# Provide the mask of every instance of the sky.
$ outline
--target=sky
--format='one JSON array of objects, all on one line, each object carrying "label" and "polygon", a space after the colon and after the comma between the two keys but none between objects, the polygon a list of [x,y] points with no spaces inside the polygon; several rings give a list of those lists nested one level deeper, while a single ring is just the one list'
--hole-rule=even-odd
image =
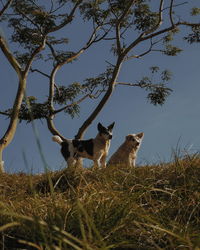
[{"label": "sky", "polygon": [[[181,154],[195,153],[200,151],[200,76],[199,57],[200,59],[200,44],[196,44],[190,45],[181,39],[177,39],[177,44],[183,49],[182,53],[174,57],[169,57],[156,53],[152,53],[140,59],[135,59],[123,64],[119,77],[119,81],[134,82],[148,74],[149,67],[157,65],[163,70],[168,68],[173,74],[172,80],[169,83],[169,87],[173,89],[172,93],[167,99],[163,106],[154,106],[147,101],[147,94],[144,90],[137,88],[132,88],[125,86],[118,86],[104,108],[86,132],[85,139],[94,138],[97,133],[97,125],[99,121],[106,126],[115,121],[109,156],[122,144],[127,134],[134,133],[144,132],[144,138],[138,154],[137,163],[138,166],[156,164],[173,160],[172,156],[174,151]],[[59,145],[52,141],[52,136],[48,129],[44,120],[40,120],[33,123],[26,124],[26,122],[19,123],[15,136],[12,142],[3,152],[3,159],[5,162],[5,171],[11,173],[17,172],[36,173],[44,172],[44,167],[47,165],[51,171],[63,169],[66,164],[61,154]],[[56,81],[62,85],[67,85],[76,81],[82,81],[87,77],[95,76],[104,71],[106,64],[106,60],[114,60],[108,52],[108,45],[103,44],[99,47],[92,47],[87,53],[82,55],[79,60],[62,68],[57,76]],[[0,87],[0,110],[5,110],[11,107],[16,93],[17,85],[16,75],[0,50],[0,70],[1,74]],[[81,112],[79,116],[72,119],[65,114],[59,114],[55,119],[56,128],[67,138],[73,138],[82,124],[100,100],[95,101],[86,101],[81,104]],[[27,96],[36,96],[40,102],[47,97],[48,85],[47,79],[32,73],[29,75],[27,85]],[[78,49],[88,31],[83,31],[83,26],[78,22],[74,24],[76,29],[69,28],[67,35],[72,37],[68,46],[72,49]],[[0,139],[8,127],[9,120],[3,116],[0,116]],[[49,67],[48,63],[44,63],[35,65],[48,73]],[[1,26],[1,30],[6,36],[10,33],[6,26]],[[86,167],[90,167],[93,163],[89,160],[84,162]],[[191,2],[196,4],[196,0]]]}]

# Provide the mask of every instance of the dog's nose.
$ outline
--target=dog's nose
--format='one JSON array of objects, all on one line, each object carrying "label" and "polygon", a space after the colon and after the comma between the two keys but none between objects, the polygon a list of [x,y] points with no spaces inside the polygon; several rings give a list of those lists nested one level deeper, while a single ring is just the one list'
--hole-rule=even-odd
[{"label": "dog's nose", "polygon": [[137,142],[136,146],[139,146],[139,142]]},{"label": "dog's nose", "polygon": [[109,139],[112,139],[112,135],[109,135]]}]

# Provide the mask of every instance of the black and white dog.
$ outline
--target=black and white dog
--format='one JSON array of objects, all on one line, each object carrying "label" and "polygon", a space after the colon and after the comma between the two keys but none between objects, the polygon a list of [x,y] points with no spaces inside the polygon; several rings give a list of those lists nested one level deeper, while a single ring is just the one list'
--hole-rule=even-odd
[{"label": "black and white dog", "polygon": [[98,132],[97,136],[93,139],[85,140],[79,140],[73,139],[75,140],[69,139],[63,140],[58,136],[57,135],[52,137],[52,140],[56,142],[61,145],[61,152],[63,156],[67,162],[68,166],[75,166],[76,163],[79,157],[93,160],[94,164],[94,167],[106,167],[106,157],[107,157],[110,146],[110,141],[112,138],[112,132],[115,122],[111,123],[108,127],[104,127],[101,123],[98,123]]}]

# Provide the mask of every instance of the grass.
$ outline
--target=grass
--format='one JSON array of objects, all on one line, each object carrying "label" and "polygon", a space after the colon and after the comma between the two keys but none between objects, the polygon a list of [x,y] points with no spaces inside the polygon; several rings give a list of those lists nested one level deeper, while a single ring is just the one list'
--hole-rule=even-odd
[{"label": "grass", "polygon": [[1,249],[75,249],[79,250],[112,249],[116,250],[141,249],[200,249],[200,159],[199,155],[188,156],[181,159],[175,157],[174,161],[168,164],[162,164],[154,166],[145,166],[133,169],[118,167],[110,167],[106,169],[88,169],[78,170],[66,169],[62,171],[40,175],[29,176],[22,173],[18,174],[2,174],[0,186],[0,227]]}]

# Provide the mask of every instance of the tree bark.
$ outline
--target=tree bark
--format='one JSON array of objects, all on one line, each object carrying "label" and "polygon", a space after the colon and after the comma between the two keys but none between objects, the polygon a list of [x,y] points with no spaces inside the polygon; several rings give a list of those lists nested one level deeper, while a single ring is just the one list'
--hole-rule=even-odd
[{"label": "tree bark", "polygon": [[23,101],[24,94],[26,87],[26,76],[23,76],[25,77],[19,79],[19,84],[17,94],[14,102],[13,109],[11,116],[9,125],[3,137],[1,138],[0,143],[0,172],[4,172],[2,154],[3,154],[3,150],[10,144],[15,134],[18,122],[18,117],[22,101]]},{"label": "tree bark", "polygon": [[112,79],[110,81],[108,89],[103,97],[95,109],[92,113],[85,121],[79,129],[77,134],[75,137],[75,139],[82,139],[87,129],[97,116],[103,108],[109,99],[113,92],[117,78],[119,74],[122,62],[123,62],[123,58],[119,57],[115,67],[113,71]]}]

